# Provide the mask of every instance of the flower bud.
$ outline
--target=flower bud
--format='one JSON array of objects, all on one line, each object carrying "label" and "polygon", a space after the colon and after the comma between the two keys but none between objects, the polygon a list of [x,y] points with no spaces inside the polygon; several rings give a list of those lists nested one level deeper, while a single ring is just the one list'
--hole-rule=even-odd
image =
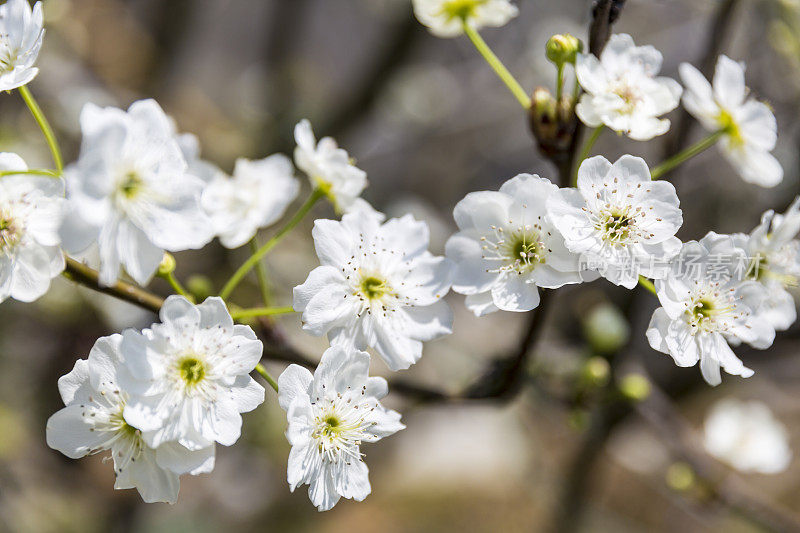
[{"label": "flower bud", "polygon": [[691,466],[683,462],[677,462],[669,466],[666,473],[666,484],[672,489],[679,492],[683,492],[692,488],[695,484],[696,479],[694,471]]},{"label": "flower bud", "polygon": [[583,322],[583,328],[584,336],[591,346],[594,353],[604,355],[614,353],[623,347],[628,341],[630,334],[630,327],[625,319],[616,307],[609,303],[602,303],[592,307]]},{"label": "flower bud", "polygon": [[166,276],[170,274],[175,270],[176,266],[176,262],[173,256],[169,253],[165,252],[157,272],[158,276]]},{"label": "flower bud", "polygon": [[620,392],[628,399],[634,401],[641,401],[647,398],[651,391],[650,381],[644,376],[640,374],[633,373],[625,376],[620,380],[619,387]]},{"label": "flower bud", "polygon": [[582,374],[585,381],[589,384],[600,387],[605,385],[608,382],[610,374],[610,366],[608,362],[604,357],[594,356],[587,360],[582,370]]},{"label": "flower bud", "polygon": [[558,34],[551,37],[546,44],[546,55],[547,59],[554,63],[559,68],[565,64],[575,64],[577,54],[583,51],[583,45],[581,41],[575,37],[569,34]]},{"label": "flower bud", "polygon": [[186,281],[186,286],[189,292],[195,297],[196,301],[202,302],[213,293],[214,289],[211,281],[208,277],[201,275],[193,275]]},{"label": "flower bud", "polygon": [[539,122],[546,123],[555,121],[557,103],[551,94],[549,90],[543,87],[537,87],[534,91],[532,97],[532,110]]}]

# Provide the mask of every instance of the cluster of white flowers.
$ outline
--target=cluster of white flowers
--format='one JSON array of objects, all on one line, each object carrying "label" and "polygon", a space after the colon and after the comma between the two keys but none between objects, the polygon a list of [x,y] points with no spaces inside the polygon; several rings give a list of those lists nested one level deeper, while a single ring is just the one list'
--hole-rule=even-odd
[{"label": "cluster of white flowers", "polygon": [[[471,192],[454,207],[458,231],[447,241],[444,258],[430,253],[428,225],[408,215],[388,220],[361,198],[368,176],[330,136],[317,141],[307,119],[296,125],[294,160],[278,153],[257,161],[239,159],[231,176],[200,158],[197,138],[182,133],[154,100],[140,100],[124,110],[86,105],[80,115],[82,142],[78,160],[60,172],[31,171],[17,154],[0,153],[0,299],[36,300],[65,267],[65,253],[98,252],[100,286],[113,286],[124,273],[145,286],[163,263],[164,252],[202,248],[216,236],[226,248],[238,248],[282,218],[300,191],[294,165],[308,176],[313,191],[309,205],[322,196],[330,200],[340,220],[317,219],[312,233],[319,264],[293,292],[293,309],[302,314],[303,329],[331,342],[314,373],[297,365],[288,366],[275,386],[288,421],[289,456],[287,477],[291,490],[308,483],[310,500],[321,511],[330,509],[343,497],[361,501],[372,491],[361,447],[405,428],[398,413],[381,406],[389,387],[383,378],[369,377],[370,348],[394,371],[405,370],[421,358],[424,343],[452,333],[453,313],[444,298],[452,286],[477,317],[498,311],[528,312],[540,305],[540,291],[602,278],[629,289],[652,279],[661,307],[654,312],[646,336],[653,349],[671,355],[678,366],[699,366],[707,383],[719,385],[722,371],[745,377],[752,375],[730,347],[745,343],[763,350],[798,318],[790,289],[800,279],[800,197],[783,216],[768,211],[750,235],[708,235],[699,241],[682,242],[675,236],[684,222],[674,185],[653,179],[645,160],[626,154],[613,163],[599,155],[580,162],[575,187],[561,187],[537,175],[518,174],[495,191]],[[98,339],[89,355],[57,382],[65,406],[47,422],[47,444],[72,458],[108,451],[113,459],[117,488],[137,488],[145,501],[176,502],[180,475],[211,472],[217,444],[232,446],[241,436],[242,416],[265,401],[265,389],[250,376],[262,357],[262,344],[249,326],[235,324],[224,300],[213,296],[197,306],[184,296],[172,295],[161,306],[159,324]],[[687,92],[674,80],[657,76],[663,57],[653,46],[636,47],[629,35],[614,35],[600,57],[577,55],[576,76],[584,91],[574,111],[590,127],[604,126],[641,141],[666,133],[671,123],[662,116],[677,107],[683,93],[683,105],[702,122],[746,181],[772,187],[782,180],[782,167],[770,154],[777,140],[775,117],[766,105],[746,98],[743,66],[721,56],[712,87],[691,65],[680,66]],[[31,9],[26,0],[10,0],[0,8],[0,89],[18,89],[36,77],[35,62],[43,37],[41,2]],[[790,456],[785,449],[766,459],[739,443],[747,434],[737,418],[760,419],[768,442],[779,442],[781,431],[759,406],[748,406],[746,414],[715,413],[706,425],[708,451],[744,469],[766,472],[782,469]],[[414,0],[415,15],[436,35],[446,37],[508,22],[518,11],[508,0]]]},{"label": "cluster of white flowers", "polygon": [[59,390],[66,407],[53,415],[47,422],[47,443],[72,459],[110,450],[116,476],[115,488],[137,488],[146,502],[176,502],[180,475],[207,473],[214,468],[215,443],[230,446],[240,437],[242,421],[240,413],[251,411],[263,402],[265,391],[249,374],[261,358],[262,345],[249,326],[235,325],[221,298],[210,298],[200,305],[194,305],[181,296],[170,296],[164,304],[159,315],[162,321],[141,332],[133,330],[98,339],[86,360],[77,360],[74,370],[59,379]]}]

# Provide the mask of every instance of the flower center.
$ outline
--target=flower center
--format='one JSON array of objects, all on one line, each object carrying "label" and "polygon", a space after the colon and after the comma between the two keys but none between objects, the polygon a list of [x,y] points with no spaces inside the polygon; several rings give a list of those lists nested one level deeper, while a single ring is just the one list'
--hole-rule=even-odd
[{"label": "flower center", "polygon": [[360,291],[366,298],[371,300],[380,298],[390,291],[391,289],[386,281],[374,276],[369,276],[361,279]]},{"label": "flower center", "polygon": [[474,16],[476,8],[480,5],[486,2],[486,0],[448,0],[442,7],[442,13],[450,20],[458,19],[462,20],[466,20],[470,17]]},{"label": "flower center", "polygon": [[687,303],[687,320],[692,329],[692,335],[701,332],[720,332],[725,333],[733,321],[737,320],[742,317],[736,304],[736,298],[731,290],[724,293],[718,292],[718,288],[710,288],[699,293]]},{"label": "flower center", "polygon": [[488,272],[499,273],[512,271],[521,274],[527,273],[546,262],[546,255],[548,251],[541,239],[541,227],[538,223],[534,225],[522,225],[508,232],[503,227],[491,226],[492,233],[482,237],[482,258],[488,261],[500,263],[498,267],[493,269],[487,269]]},{"label": "flower center", "polygon": [[601,234],[601,238],[605,241],[611,244],[622,244],[635,242],[639,234],[636,222],[636,216],[640,213],[638,209],[632,212],[629,207],[621,209],[611,209],[601,213],[595,222],[595,227]]},{"label": "flower center", "polygon": [[9,215],[0,215],[0,250],[7,251],[14,247],[20,241],[22,232],[18,223]]},{"label": "flower center", "polygon": [[731,145],[735,147],[740,147],[744,145],[745,141],[738,124],[736,122],[731,114],[727,111],[723,109],[717,118],[717,121],[720,127],[730,139]]},{"label": "flower center", "polygon": [[324,460],[335,463],[341,460],[360,460],[361,455],[359,447],[363,439],[367,434],[365,430],[369,425],[365,420],[366,415],[371,411],[367,405],[352,405],[348,399],[347,403],[340,397],[338,402],[333,399],[321,400],[322,404],[316,404],[318,410],[314,420],[314,429],[311,437],[316,440],[318,453],[322,455]]},{"label": "flower center", "polygon": [[134,171],[130,171],[125,173],[121,181],[120,182],[118,190],[121,195],[127,199],[132,199],[143,189],[144,182],[140,175]]},{"label": "flower center", "polygon": [[179,362],[179,371],[181,377],[188,387],[196,385],[204,379],[206,371],[204,363],[197,358],[189,356],[181,359]]}]

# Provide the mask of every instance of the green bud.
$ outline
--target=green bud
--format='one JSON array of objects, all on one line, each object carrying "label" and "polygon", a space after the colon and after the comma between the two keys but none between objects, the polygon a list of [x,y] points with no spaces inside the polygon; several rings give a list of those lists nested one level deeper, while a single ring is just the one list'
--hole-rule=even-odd
[{"label": "green bud", "polygon": [[176,266],[176,261],[173,256],[169,252],[165,252],[161,262],[159,265],[157,274],[162,277],[171,274],[175,270]]},{"label": "green bud", "polygon": [[188,278],[186,284],[187,290],[193,295],[195,296],[196,301],[200,302],[205,300],[209,296],[211,296],[214,290],[213,285],[210,279],[203,275],[193,275]]},{"label": "green bud", "polygon": [[651,386],[649,380],[644,376],[640,374],[634,374],[633,373],[625,376],[620,380],[619,387],[620,392],[628,399],[634,401],[641,401],[647,398],[651,391]]},{"label": "green bud", "polygon": [[581,41],[575,37],[569,34],[558,34],[551,37],[546,44],[546,58],[559,67],[565,64],[575,64],[577,54],[583,51],[583,45]]},{"label": "green bud", "polygon": [[532,97],[532,106],[531,108],[538,121],[544,123],[550,122],[555,120],[557,103],[551,94],[549,90],[543,87],[537,87],[534,91]]},{"label": "green bud", "polygon": [[588,359],[584,365],[582,372],[583,376],[587,383],[596,386],[603,386],[608,382],[610,374],[610,366],[608,362],[604,357],[595,356]]},{"label": "green bud", "polygon": [[696,479],[694,471],[691,466],[683,462],[677,462],[669,466],[666,473],[666,484],[672,489],[679,492],[684,492],[690,489],[695,485]]},{"label": "green bud", "polygon": [[628,341],[630,334],[630,327],[624,317],[616,307],[609,303],[602,303],[592,307],[584,318],[583,325],[583,332],[594,353],[605,355],[613,353],[622,348]]}]

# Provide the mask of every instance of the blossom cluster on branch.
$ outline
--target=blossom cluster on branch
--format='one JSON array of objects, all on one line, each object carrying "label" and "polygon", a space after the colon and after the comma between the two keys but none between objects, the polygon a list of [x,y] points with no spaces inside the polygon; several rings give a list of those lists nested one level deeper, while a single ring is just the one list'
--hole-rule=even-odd
[{"label": "blossom cluster on branch", "polygon": [[[744,181],[763,186],[778,185],[784,172],[770,153],[778,140],[775,117],[766,105],[748,97],[743,65],[721,55],[712,85],[688,63],[679,68],[686,90],[675,80],[658,76],[663,56],[652,46],[636,46],[629,35],[613,35],[599,58],[583,52],[579,39],[559,35],[548,43],[547,55],[558,67],[556,99],[545,90],[531,99],[476,32],[479,28],[503,26],[519,11],[509,0],[413,0],[416,16],[438,37],[468,36],[537,124],[558,108],[559,117],[596,128],[575,167],[573,184],[522,173],[506,181],[497,191],[469,192],[452,212],[459,230],[447,242],[444,258],[429,252],[429,226],[409,215],[388,219],[361,198],[368,176],[330,136],[317,140],[307,119],[296,125],[294,160],[278,153],[257,161],[238,159],[231,176],[200,157],[196,139],[180,133],[155,100],[139,100],[125,110],[87,103],[80,115],[82,142],[78,159],[63,169],[57,140],[26,85],[37,76],[35,62],[43,37],[41,2],[31,9],[26,0],[10,0],[0,7],[0,49],[4,55],[0,88],[19,91],[43,131],[53,154],[55,169],[29,169],[19,155],[0,153],[0,297],[29,302],[43,295],[60,272],[77,281],[65,252],[97,268],[97,286],[127,298],[158,276],[168,281],[175,292],[160,305],[160,321],[141,331],[131,329],[98,339],[88,356],[57,382],[65,406],[47,422],[47,444],[71,458],[110,451],[119,488],[137,488],[145,501],[177,501],[180,475],[211,472],[217,444],[232,446],[241,436],[242,416],[265,402],[265,390],[250,374],[258,373],[273,387],[288,419],[288,482],[292,490],[307,483],[311,502],[320,510],[331,509],[341,497],[362,500],[371,492],[362,446],[404,429],[400,414],[380,404],[388,392],[387,380],[369,375],[370,349],[393,371],[405,370],[422,358],[423,344],[453,332],[453,313],[444,298],[452,288],[477,317],[498,311],[529,312],[540,306],[540,292],[603,278],[629,290],[640,284],[654,293],[659,303],[646,334],[653,349],[670,355],[678,366],[698,366],[708,384],[719,385],[722,371],[744,377],[752,375],[730,348],[743,342],[764,350],[797,319],[791,293],[800,275],[800,198],[781,216],[769,210],[751,234],[722,235],[711,232],[698,241],[682,242],[675,236],[684,222],[675,186],[659,178],[692,156],[715,144]],[[272,307],[264,290],[264,307],[244,310],[230,299],[241,280],[323,199],[330,201],[338,219],[316,219],[312,235],[319,263],[294,290],[292,306]],[[250,326],[234,323],[250,317],[301,312],[304,330],[331,342],[314,372],[292,364],[275,381],[260,364],[264,347]],[[590,152],[604,127],[642,142],[667,133],[671,123],[663,116],[681,103],[711,134],[700,143],[652,168],[641,158],[626,154],[614,162]],[[216,237],[228,249],[251,243],[254,252],[215,295],[200,303],[175,279],[172,252],[201,248]],[[282,221],[301,189],[294,166],[307,176],[312,193],[265,245],[258,242],[258,231]],[[711,259],[722,255],[746,262],[744,272],[721,271]],[[700,264],[699,278],[674,268],[653,268],[690,260]],[[574,66],[577,83],[570,95],[562,90],[565,65]],[[724,457],[727,444],[712,434],[711,447]]]}]

